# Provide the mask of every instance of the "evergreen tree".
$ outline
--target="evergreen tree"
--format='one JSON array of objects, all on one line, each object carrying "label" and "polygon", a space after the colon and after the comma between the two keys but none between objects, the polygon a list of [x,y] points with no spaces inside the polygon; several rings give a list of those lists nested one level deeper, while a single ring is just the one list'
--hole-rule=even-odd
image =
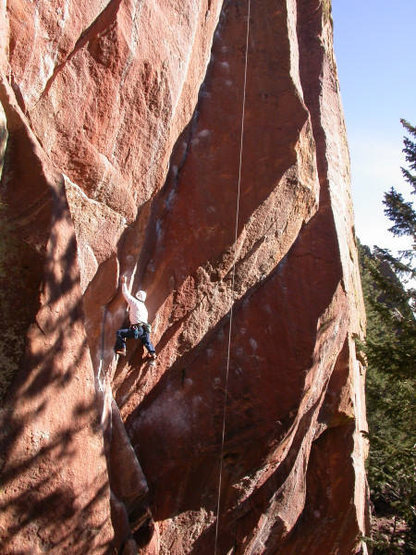
[{"label": "evergreen tree", "polygon": [[[374,514],[374,530],[373,545],[374,553],[416,553],[415,507],[416,503],[415,468],[416,414],[415,377],[411,374],[415,359],[409,360],[407,348],[416,353],[416,341],[408,336],[403,343],[402,337],[407,335],[403,324],[414,319],[406,300],[406,291],[388,263],[367,247],[359,245],[363,289],[368,320],[366,351],[368,361],[367,380],[367,410],[369,426],[370,450],[368,465],[368,477]],[[389,295],[388,281],[394,293]]]},{"label": "evergreen tree", "polygon": [[[392,187],[390,191],[385,194],[384,205],[386,206],[385,213],[395,224],[389,229],[394,235],[399,236],[408,235],[413,241],[413,246],[415,245],[416,235],[416,213],[413,207],[413,203],[404,201],[403,196]],[[416,171],[416,143],[410,138],[404,136],[404,146],[403,150],[406,161],[409,165],[409,169],[401,168],[404,179],[410,184],[412,194],[416,194],[416,175],[412,174],[411,171]],[[401,122],[411,137],[416,138],[416,128],[409,124],[406,120],[402,119]],[[415,253],[414,250],[408,252],[410,259],[414,258]]]},{"label": "evergreen tree", "polygon": [[[416,213],[412,202],[406,202],[401,194],[393,188],[384,197],[385,213],[393,223],[390,230],[395,236],[408,236],[412,246],[395,256],[387,250],[376,247],[372,253],[368,247],[360,247],[360,254],[363,288],[366,305],[368,325],[365,349],[368,361],[367,386],[367,407],[370,435],[370,455],[368,465],[368,475],[373,505],[377,522],[388,524],[380,527],[374,538],[374,553],[416,553],[416,478],[415,474],[416,436],[416,291],[413,286],[416,276]],[[416,129],[405,120],[400,120],[410,137],[404,137],[404,152],[408,168],[402,168],[404,179],[410,186],[412,194],[416,194]]]}]

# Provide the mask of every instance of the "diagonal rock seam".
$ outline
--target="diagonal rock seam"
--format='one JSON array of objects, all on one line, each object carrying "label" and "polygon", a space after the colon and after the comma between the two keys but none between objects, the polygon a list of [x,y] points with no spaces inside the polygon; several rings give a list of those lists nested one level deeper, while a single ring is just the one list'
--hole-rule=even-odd
[{"label": "diagonal rock seam", "polygon": [[80,50],[93,38],[105,31],[109,24],[114,21],[122,0],[110,0],[108,4],[94,20],[80,35],[75,43],[73,48],[67,55],[65,59],[56,66],[52,74],[49,78],[38,100],[38,102],[47,96],[57,76],[76,54]]}]

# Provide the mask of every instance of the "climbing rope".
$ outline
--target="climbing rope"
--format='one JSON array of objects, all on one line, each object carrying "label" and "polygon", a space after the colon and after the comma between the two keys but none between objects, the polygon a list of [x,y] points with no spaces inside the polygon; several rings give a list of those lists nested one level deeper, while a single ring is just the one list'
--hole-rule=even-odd
[{"label": "climbing rope", "polygon": [[[245,52],[244,75],[243,91],[242,110],[240,133],[239,166],[238,175],[234,237],[234,245],[236,245],[238,237],[239,216],[240,210],[241,183],[243,152],[246,96],[249,37],[250,29],[251,0],[247,0],[247,16],[246,37]],[[222,484],[223,461],[226,425],[226,409],[228,398],[228,387],[230,364],[230,357],[233,314],[233,298],[230,311],[228,340],[224,395],[221,445],[218,486],[215,536],[214,555],[218,554],[217,553],[220,517],[221,490]],[[234,252],[234,257],[232,271],[232,296],[234,298],[235,280],[236,256]]]}]

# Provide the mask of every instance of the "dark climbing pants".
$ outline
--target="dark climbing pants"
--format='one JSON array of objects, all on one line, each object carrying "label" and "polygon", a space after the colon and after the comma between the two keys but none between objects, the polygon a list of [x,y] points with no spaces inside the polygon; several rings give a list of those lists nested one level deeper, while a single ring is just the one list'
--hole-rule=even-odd
[{"label": "dark climbing pants", "polygon": [[115,350],[120,350],[125,348],[127,338],[140,339],[142,343],[146,348],[150,354],[155,353],[155,349],[153,345],[150,340],[150,336],[143,326],[134,326],[136,327],[125,328],[119,329],[116,333],[116,339]]}]

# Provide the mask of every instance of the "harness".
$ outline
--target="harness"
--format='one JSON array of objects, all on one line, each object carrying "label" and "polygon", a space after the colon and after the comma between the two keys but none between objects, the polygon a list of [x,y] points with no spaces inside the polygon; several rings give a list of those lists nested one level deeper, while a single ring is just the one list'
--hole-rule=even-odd
[{"label": "harness", "polygon": [[151,326],[149,323],[143,322],[137,322],[139,323],[132,324],[130,325],[130,329],[137,330],[138,332],[139,328],[143,328],[143,329],[145,332],[150,334],[151,332]]}]

